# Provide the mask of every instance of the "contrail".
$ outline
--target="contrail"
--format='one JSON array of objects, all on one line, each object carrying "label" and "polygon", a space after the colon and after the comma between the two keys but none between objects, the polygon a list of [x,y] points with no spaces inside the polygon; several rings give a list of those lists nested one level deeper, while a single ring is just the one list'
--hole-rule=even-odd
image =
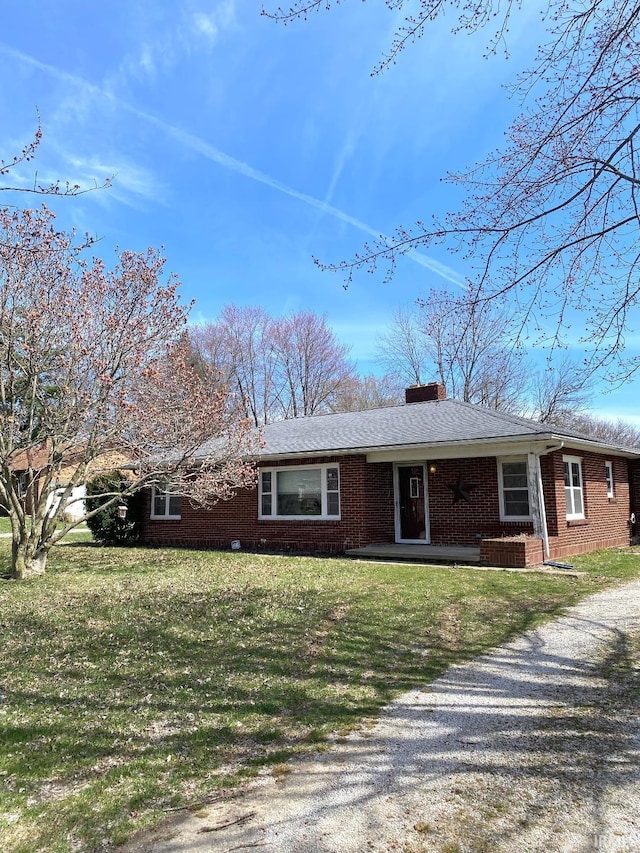
[{"label": "contrail", "polygon": [[[332,205],[287,185],[267,174],[229,155],[202,139],[162,120],[152,114],[133,106],[102,87],[93,84],[80,77],[43,62],[0,42],[0,52],[31,66],[59,80],[70,84],[92,95],[101,97],[140,119],[154,126],[186,148],[223,167],[299,201],[349,225],[373,238],[385,238],[383,234],[367,224]],[[407,257],[444,279],[462,288],[466,287],[465,278],[451,268],[418,251],[411,251]]]}]

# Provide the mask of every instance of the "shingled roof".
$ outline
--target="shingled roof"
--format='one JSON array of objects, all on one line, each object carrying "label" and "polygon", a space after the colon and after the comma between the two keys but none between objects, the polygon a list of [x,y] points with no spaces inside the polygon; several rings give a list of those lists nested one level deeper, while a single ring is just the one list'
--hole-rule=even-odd
[{"label": "shingled roof", "polygon": [[453,400],[446,399],[351,412],[337,413],[279,421],[263,427],[261,433],[264,444],[259,456],[263,458],[325,453],[337,454],[399,448],[441,447],[472,442],[540,440],[564,440],[624,451],[630,455],[640,455],[640,452],[601,443],[577,432],[565,431],[524,418]]}]

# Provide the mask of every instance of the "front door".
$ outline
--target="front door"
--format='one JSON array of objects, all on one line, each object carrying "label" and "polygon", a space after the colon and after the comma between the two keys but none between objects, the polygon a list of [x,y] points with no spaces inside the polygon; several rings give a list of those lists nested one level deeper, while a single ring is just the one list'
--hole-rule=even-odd
[{"label": "front door", "polygon": [[425,466],[422,462],[409,465],[396,465],[396,540],[402,542],[417,542],[424,543],[429,542]]}]

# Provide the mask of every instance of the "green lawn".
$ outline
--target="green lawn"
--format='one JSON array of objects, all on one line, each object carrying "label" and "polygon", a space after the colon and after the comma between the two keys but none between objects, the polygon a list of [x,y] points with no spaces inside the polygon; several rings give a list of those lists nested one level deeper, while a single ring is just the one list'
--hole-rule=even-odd
[{"label": "green lawn", "polygon": [[[3,853],[93,851],[124,840],[133,830],[159,822],[167,808],[196,802],[298,752],[318,748],[324,741],[374,717],[382,706],[400,691],[430,682],[452,662],[468,658],[524,630],[613,579],[640,575],[640,557],[613,551],[578,561],[589,574],[585,578],[375,564],[316,558],[274,557],[180,550],[106,549],[74,542],[54,550],[47,576],[24,582],[0,581],[0,832]],[[0,570],[8,558],[9,540],[0,540]]]},{"label": "green lawn", "polygon": [[[92,537],[85,524],[83,524],[73,530],[69,535],[74,537],[74,541],[91,541]],[[0,516],[0,537],[4,534],[11,534],[11,525],[8,517],[4,516]]]}]

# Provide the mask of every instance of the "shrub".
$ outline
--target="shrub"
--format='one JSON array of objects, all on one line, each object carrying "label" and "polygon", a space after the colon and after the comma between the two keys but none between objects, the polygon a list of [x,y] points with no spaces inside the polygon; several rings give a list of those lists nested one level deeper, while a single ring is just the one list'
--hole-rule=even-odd
[{"label": "shrub", "polygon": [[[132,495],[126,496],[106,507],[87,519],[87,524],[95,540],[104,544],[115,545],[132,545],[137,543],[140,537],[143,508],[143,496],[141,491]],[[97,477],[87,483],[87,496],[86,501],[87,511],[90,512],[104,504],[108,498],[97,497],[106,493],[121,492],[126,484],[126,478],[121,472],[116,471]],[[118,505],[126,504],[127,510],[125,519],[118,517]]]}]

